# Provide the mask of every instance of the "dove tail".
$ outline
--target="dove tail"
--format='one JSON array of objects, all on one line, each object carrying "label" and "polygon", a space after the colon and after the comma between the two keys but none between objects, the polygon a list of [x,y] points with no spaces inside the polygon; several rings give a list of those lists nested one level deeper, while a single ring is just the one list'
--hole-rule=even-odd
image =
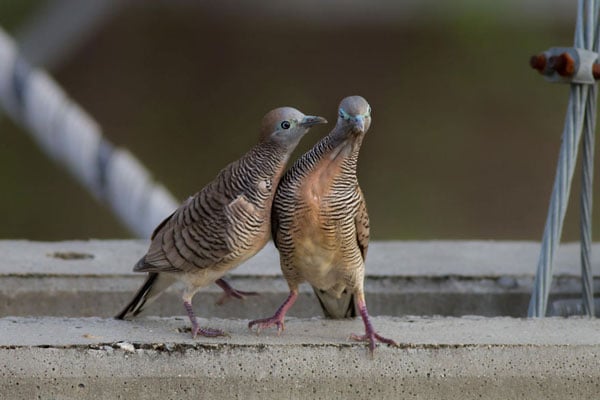
[{"label": "dove tail", "polygon": [[163,274],[153,272],[148,274],[147,279],[137,292],[131,301],[115,318],[118,319],[128,319],[136,316],[143,310],[145,306],[149,304],[161,295],[165,289],[172,285],[175,281],[173,277]]},{"label": "dove tail", "polygon": [[313,287],[313,289],[319,301],[325,317],[328,318],[335,319],[352,318],[357,316],[357,312],[355,304],[353,291],[345,290],[338,299],[333,293]]}]

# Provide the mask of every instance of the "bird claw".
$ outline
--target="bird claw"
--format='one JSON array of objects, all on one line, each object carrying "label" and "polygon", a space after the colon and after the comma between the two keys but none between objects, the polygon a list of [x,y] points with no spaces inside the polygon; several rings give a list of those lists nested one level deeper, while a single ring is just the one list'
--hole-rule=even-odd
[{"label": "bird claw", "polygon": [[273,326],[273,325],[277,326],[277,335],[279,336],[285,329],[284,321],[278,317],[273,317],[269,318],[261,319],[251,321],[248,323],[248,327],[251,331],[255,325],[257,326],[256,333],[258,336],[262,329],[268,328]]},{"label": "bird claw", "polygon": [[228,299],[233,298],[244,300],[246,296],[255,296],[260,294],[257,292],[250,292],[238,290],[229,285],[225,280],[220,279],[215,282],[219,287],[221,287],[224,292],[223,294],[216,302],[217,305],[221,305],[225,303]]},{"label": "bird claw", "polygon": [[230,337],[230,335],[222,330],[210,328],[202,328],[198,326],[193,326],[192,329],[192,338],[195,339],[198,335],[206,337],[216,337],[223,336]]},{"label": "bird claw", "polygon": [[229,292],[225,291],[221,296],[216,302],[217,305],[222,305],[230,299],[234,298],[237,299],[243,300],[248,296],[256,296],[260,294],[257,292],[252,292],[237,290],[232,288],[233,289]]},{"label": "bird claw", "polygon": [[260,332],[263,328],[268,328],[274,325],[277,326],[278,334],[277,332],[278,337],[285,329],[284,321],[287,310],[292,306],[295,301],[297,297],[297,290],[291,290],[289,295],[284,302],[275,313],[272,317],[261,319],[253,320],[248,323],[248,328],[252,331],[253,326],[257,325],[257,336]]},{"label": "bird claw", "polygon": [[371,356],[373,355],[377,341],[395,347],[399,347],[398,343],[391,339],[383,337],[375,332],[369,333],[362,335],[351,334],[350,337],[351,340],[364,342],[365,341],[369,342],[369,348]]}]

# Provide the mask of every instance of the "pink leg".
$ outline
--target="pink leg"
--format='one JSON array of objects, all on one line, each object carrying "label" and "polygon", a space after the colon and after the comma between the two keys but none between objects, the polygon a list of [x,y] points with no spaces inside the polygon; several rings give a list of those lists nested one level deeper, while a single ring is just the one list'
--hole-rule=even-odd
[{"label": "pink leg", "polygon": [[364,295],[360,294],[357,297],[357,306],[364,323],[365,327],[365,335],[358,335],[352,334],[350,338],[357,341],[369,341],[369,349],[372,357],[375,347],[376,340],[383,343],[394,346],[399,346],[394,340],[383,337],[376,333],[370,321],[367,309],[365,300],[364,299]]},{"label": "pink leg", "polygon": [[270,327],[276,325],[278,329],[278,335],[285,329],[284,322],[285,314],[294,303],[297,299],[298,293],[297,289],[295,289],[290,291],[290,293],[286,299],[273,316],[269,318],[261,319],[254,320],[249,322],[248,327],[252,330],[253,326],[257,324],[257,334],[259,334],[262,329]]},{"label": "pink leg", "polygon": [[200,327],[193,311],[191,302],[184,301],[184,306],[187,312],[192,325],[192,338],[195,338],[199,334],[202,336],[208,337],[227,336],[227,334],[222,331],[217,329],[205,328]]},{"label": "pink leg", "polygon": [[221,305],[225,303],[228,299],[232,298],[243,299],[247,296],[252,296],[260,294],[256,292],[249,292],[237,290],[231,286],[223,279],[218,279],[215,283],[224,290],[224,294],[217,300],[216,304]]}]

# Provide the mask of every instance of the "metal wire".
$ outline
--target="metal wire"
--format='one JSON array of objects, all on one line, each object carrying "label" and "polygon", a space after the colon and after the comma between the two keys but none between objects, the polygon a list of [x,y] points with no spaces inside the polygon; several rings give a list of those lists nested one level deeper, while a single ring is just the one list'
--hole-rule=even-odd
[{"label": "metal wire", "polygon": [[[563,132],[562,141],[556,175],[543,237],[534,286],[527,314],[531,317],[544,317],[546,313],[552,278],[553,261],[561,236],[564,218],[567,208],[573,174],[575,167],[580,138],[584,130],[582,171],[581,216],[581,251],[583,296],[584,310],[588,316],[594,316],[593,287],[593,278],[590,259],[591,249],[591,220],[594,136],[596,116],[597,92],[596,85],[571,84],[569,102]],[[579,0],[574,42],[575,47],[598,52],[598,2],[594,0]]]},{"label": "metal wire", "polygon": [[593,278],[590,259],[591,255],[592,227],[591,228],[592,212],[592,204],[593,168],[594,161],[593,156],[595,136],[595,115],[597,92],[596,87],[592,86],[589,90],[586,111],[582,151],[582,185],[580,201],[581,247],[582,287],[583,312],[589,317],[593,317],[595,312],[594,307]]},{"label": "metal wire", "polygon": [[[581,204],[581,255],[582,277],[582,301],[584,314],[590,317],[595,316],[595,308],[593,282],[593,274],[591,264],[591,245],[592,239],[591,235],[592,207],[593,203],[592,198],[595,131],[597,102],[597,86],[592,84],[589,88],[588,98],[585,111],[583,144],[582,151],[582,181]],[[598,52],[600,43],[598,33],[600,28],[600,24],[595,24],[599,15],[598,10],[600,2],[595,1],[586,3],[586,12],[587,18],[586,25],[585,46]]]}]

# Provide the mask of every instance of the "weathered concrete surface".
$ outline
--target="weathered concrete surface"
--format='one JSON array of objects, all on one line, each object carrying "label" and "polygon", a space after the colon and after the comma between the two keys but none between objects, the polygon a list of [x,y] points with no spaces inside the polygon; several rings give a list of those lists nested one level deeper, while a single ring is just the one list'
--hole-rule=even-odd
[{"label": "weathered concrete surface", "polygon": [[[368,275],[376,277],[417,275],[431,277],[461,276],[500,277],[511,275],[531,275],[535,270],[540,249],[538,242],[514,241],[385,241],[371,243],[368,255]],[[131,272],[132,266],[147,250],[148,242],[144,240],[100,240],[53,242],[35,242],[23,240],[0,240],[0,251],[3,255],[0,265],[0,272],[5,274],[11,272],[17,275],[37,274],[45,270],[47,274],[71,274],[101,276],[140,275]],[[278,253],[270,242],[261,252],[233,271],[232,276],[254,275],[280,276]],[[576,242],[560,245],[556,260],[555,271],[557,275],[579,276],[579,246]],[[600,260],[593,260],[594,271],[600,270]],[[594,243],[592,253],[600,251],[600,243]]]},{"label": "weathered concrete surface", "polygon": [[505,318],[374,318],[374,324],[383,335],[395,338],[402,344],[400,348],[378,347],[372,360],[368,357],[363,344],[348,342],[347,334],[363,330],[360,320],[330,321],[319,319],[289,319],[284,334],[278,337],[272,330],[257,336],[246,329],[247,320],[202,319],[201,324],[229,331],[230,337],[192,340],[187,332],[181,332],[189,323],[183,318],[144,318],[131,322],[94,318],[9,318],[0,319],[0,393],[2,398],[111,399],[133,399],[238,398],[249,399],[282,398],[298,399],[313,398],[518,399],[597,399],[600,392],[600,321],[576,318],[528,320]]},{"label": "weathered concrete surface", "polygon": [[[370,312],[375,315],[498,315],[525,316],[540,245],[534,242],[454,241],[432,241],[428,242],[375,242],[371,244],[367,261],[366,293]],[[131,240],[93,240],[66,242],[0,241],[0,315],[35,316],[110,316],[116,314],[126,303],[144,279],[143,275],[131,273],[132,265],[146,252],[147,242]],[[198,315],[226,318],[245,318],[272,312],[287,295],[287,285],[280,275],[278,255],[270,243],[263,251],[230,274],[228,280],[239,289],[261,292],[260,296],[219,306],[214,305],[222,291],[215,285],[204,289],[194,298]],[[560,247],[556,261],[552,298],[580,297],[579,245],[567,244]],[[179,289],[175,287],[147,310],[148,315],[172,316],[182,314]],[[300,317],[320,315],[318,305],[309,286],[303,286],[300,298],[289,314]],[[600,264],[593,260],[596,277],[596,291],[600,291]],[[595,243],[592,254],[599,254],[600,245]]]},{"label": "weathered concrete surface", "polygon": [[[347,341],[348,334],[363,332],[361,320],[331,321],[315,318],[305,319],[289,318],[282,337],[269,330],[258,336],[246,330],[247,319],[271,315],[287,293],[286,283],[281,279],[276,252],[272,245],[229,275],[230,282],[241,289],[259,291],[261,296],[214,307],[221,290],[214,285],[195,296],[195,307],[203,325],[227,330],[231,337],[191,340],[187,319],[149,317],[126,321],[98,318],[112,315],[127,302],[144,278],[131,272],[131,267],[148,246],[144,241],[89,241],[46,243],[0,240],[0,316],[0,359],[0,398],[80,399],[288,398],[545,399],[586,398],[597,399],[600,392],[600,321],[577,318],[532,320],[474,317],[456,318],[398,317],[411,314],[442,314],[525,315],[539,248],[537,243],[509,242],[402,242],[373,243],[369,251],[366,284],[368,306],[373,315],[388,314],[396,317],[374,317],[374,324],[382,334],[399,340],[401,348],[377,347],[374,360],[368,358],[364,345]],[[555,266],[554,297],[579,296],[578,245],[562,245]],[[176,287],[147,310],[150,315],[183,315]],[[321,314],[309,288],[304,286],[301,298],[289,314],[315,317]],[[63,317],[18,317],[22,315],[59,315]],[[97,316],[93,318],[69,318],[65,316]],[[594,261],[596,276],[600,266]]]}]

